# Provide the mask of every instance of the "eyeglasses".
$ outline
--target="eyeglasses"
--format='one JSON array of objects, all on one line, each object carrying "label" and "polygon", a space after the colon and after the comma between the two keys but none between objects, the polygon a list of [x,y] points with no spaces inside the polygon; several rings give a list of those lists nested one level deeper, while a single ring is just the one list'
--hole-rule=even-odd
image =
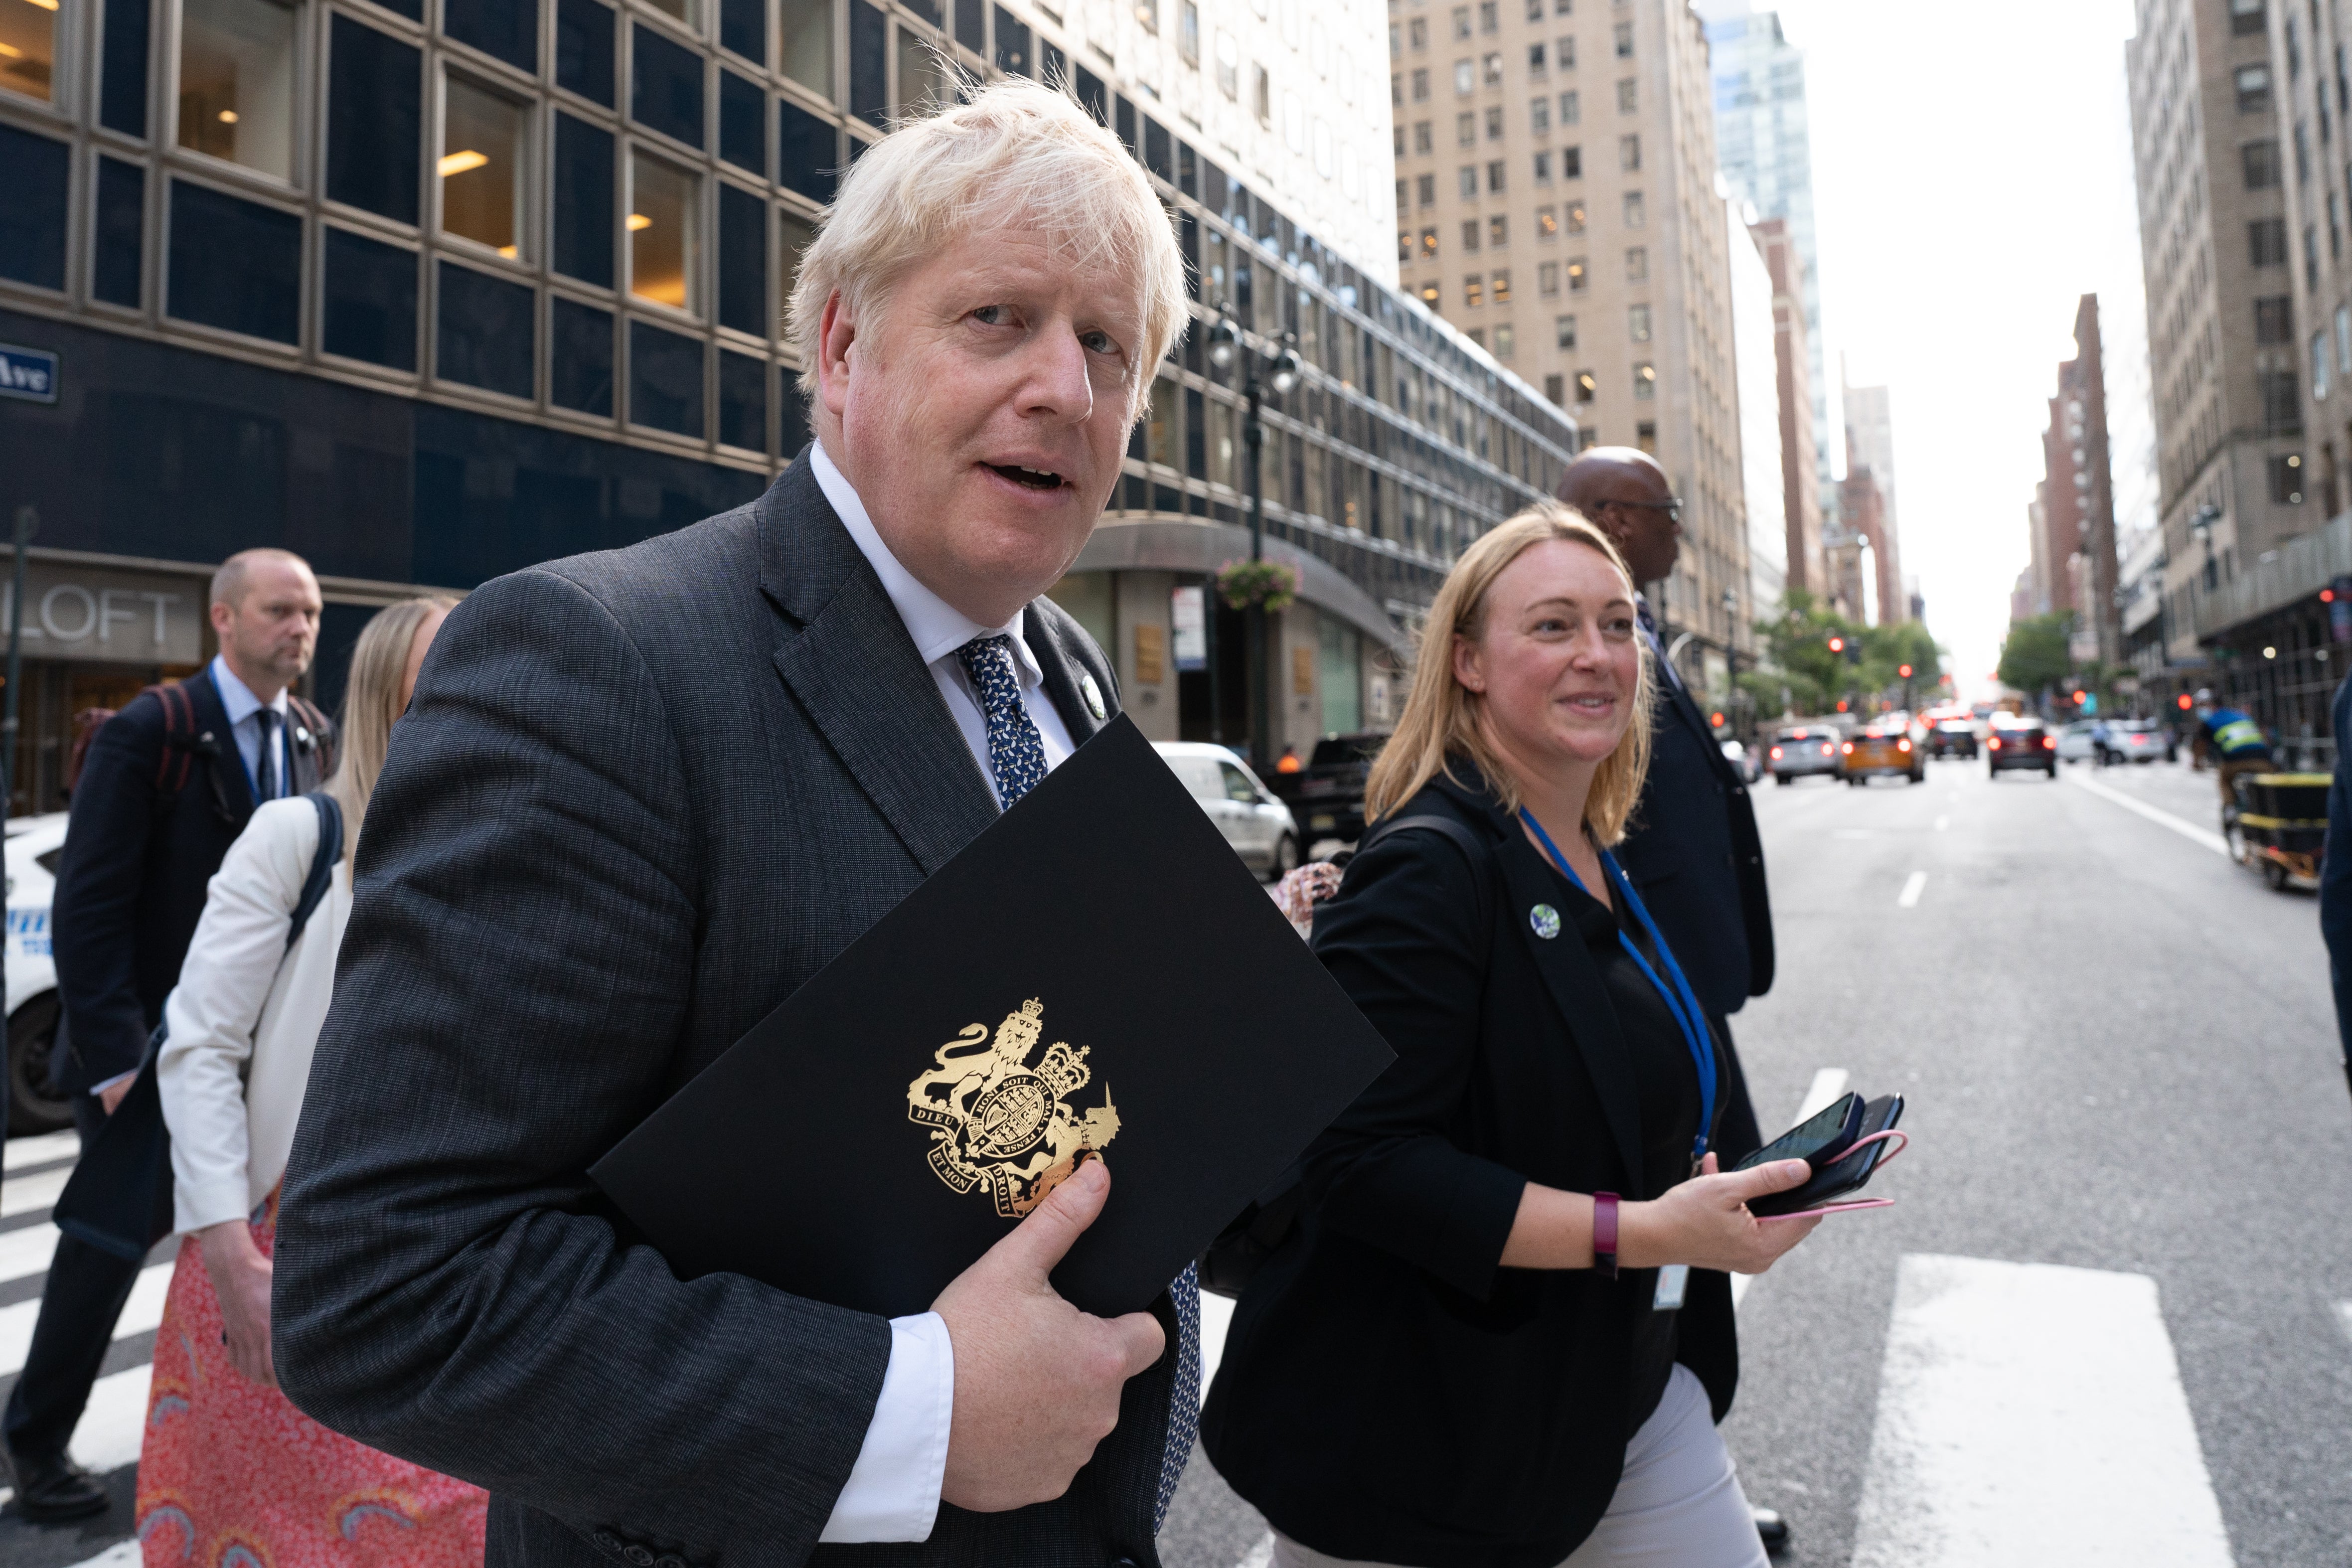
[{"label": "eyeglasses", "polygon": [[1678,497],[1663,501],[1615,500],[1606,504],[1649,510],[1660,510],[1667,511],[1669,522],[1678,527],[1684,504]]}]

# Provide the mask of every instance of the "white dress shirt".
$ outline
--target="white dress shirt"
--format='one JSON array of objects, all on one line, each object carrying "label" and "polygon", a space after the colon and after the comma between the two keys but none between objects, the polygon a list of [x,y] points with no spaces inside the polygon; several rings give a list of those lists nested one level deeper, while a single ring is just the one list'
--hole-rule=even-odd
[{"label": "white dress shirt", "polygon": [[[209,669],[249,780],[255,783],[257,800],[280,797],[289,792],[291,752],[288,728],[289,707],[284,689],[266,705],[234,673],[223,657],[216,654]],[[276,715],[275,737],[278,742],[274,780],[265,777],[261,764],[262,727],[257,716],[265,706]]]},{"label": "white dress shirt", "polygon": [[[954,1370],[951,1342],[942,1318],[929,1312],[891,1320],[892,1344],[883,1386],[861,1450],[820,1539],[829,1543],[926,1541],[936,1521],[951,1422]],[[984,710],[956,651],[975,637],[1009,633],[1023,700],[1041,736],[1046,769],[1058,766],[1074,750],[1066,727],[1043,688],[1043,671],[1022,635],[1022,616],[994,628],[976,624],[915,578],[884,543],[856,491],[819,443],[811,448],[812,471],[828,501],[879,578],[992,792],[995,794]]]}]

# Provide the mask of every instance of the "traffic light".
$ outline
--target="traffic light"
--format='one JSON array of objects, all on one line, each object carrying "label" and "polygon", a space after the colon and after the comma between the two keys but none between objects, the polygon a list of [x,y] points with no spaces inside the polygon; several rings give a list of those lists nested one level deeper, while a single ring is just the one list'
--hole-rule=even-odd
[{"label": "traffic light", "polygon": [[2321,589],[2318,596],[2321,603],[2326,604],[2332,604],[2336,596],[2332,588]]},{"label": "traffic light", "polygon": [[2193,705],[2193,700],[2189,694],[2183,692],[2177,697],[2176,701],[2178,709],[2185,711],[2190,710]]},{"label": "traffic light", "polygon": [[2072,700],[2075,704],[2080,705],[2085,700],[2086,694],[2084,689],[2078,689],[2072,692]]},{"label": "traffic light", "polygon": [[1827,641],[1828,650],[1834,654],[1843,652],[1845,646],[1845,639],[1840,637],[1832,636]]},{"label": "traffic light", "polygon": [[1909,679],[1913,674],[1913,666],[1907,663],[1898,665],[1898,674],[1901,679]]},{"label": "traffic light", "polygon": [[1711,712],[1710,719],[1711,726],[1719,729],[1725,725],[1725,717],[1720,711]]},{"label": "traffic light", "polygon": [[1841,713],[1848,711],[1848,703],[1846,700],[1841,699],[1836,705],[1836,710]]}]

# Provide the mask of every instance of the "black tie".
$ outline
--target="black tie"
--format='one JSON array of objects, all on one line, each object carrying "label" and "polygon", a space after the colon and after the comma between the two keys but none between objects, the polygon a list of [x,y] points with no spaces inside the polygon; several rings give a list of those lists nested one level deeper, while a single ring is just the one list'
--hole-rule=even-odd
[{"label": "black tie", "polygon": [[279,762],[276,736],[277,713],[266,706],[257,711],[260,733],[260,758],[257,771],[259,799],[264,802],[278,799],[281,792]]}]

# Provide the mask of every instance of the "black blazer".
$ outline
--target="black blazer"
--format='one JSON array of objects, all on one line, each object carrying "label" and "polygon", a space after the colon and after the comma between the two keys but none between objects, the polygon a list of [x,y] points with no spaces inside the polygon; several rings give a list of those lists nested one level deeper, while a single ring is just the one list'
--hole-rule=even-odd
[{"label": "black blazer", "polygon": [[1626,839],[1614,850],[1680,960],[1696,994],[1717,1016],[1727,1016],[1771,987],[1775,966],[1773,931],[1760,842],[1748,785],[1727,760],[1696,703],[1661,672],[1653,726],[1653,752],[1643,794]]},{"label": "black blazer", "polygon": [[[1061,1500],[1001,1515],[943,1509],[928,1543],[821,1548],[816,1541],[861,1447],[888,1359],[887,1322],[722,1273],[684,1282],[625,1226],[585,1173],[591,1163],[998,816],[994,797],[882,585],[824,498],[803,453],[757,502],[625,550],[564,560],[489,582],[453,612],[434,644],[367,815],[333,1006],[318,1046],[280,1208],[273,1304],[277,1370],[296,1404],[338,1431],[489,1489],[488,1564],[591,1568],[819,1563],[1101,1568],[1122,1556],[1148,1568],[1174,1357],[1128,1384],[1118,1426]],[[1111,667],[1066,613],[1039,598],[1024,632],[1074,742],[1101,727],[1078,694],[1081,676],[1113,693]],[[803,1171],[803,1202],[841,1201],[817,1173]]]},{"label": "black blazer", "polygon": [[[54,955],[66,1020],[66,1046],[55,1065],[60,1087],[77,1094],[139,1066],[203,911],[208,882],[254,810],[253,792],[208,668],[177,683],[192,700],[196,727],[186,784],[175,793],[157,786],[167,734],[162,699],[144,691],[101,726],[91,742],[74,792],[53,902]],[[305,723],[293,741],[295,794],[318,787],[322,742]]]},{"label": "black blazer", "polygon": [[[1477,793],[1439,780],[1395,814],[1451,816],[1493,847],[1475,866],[1455,843],[1428,829],[1392,834],[1360,855],[1316,920],[1316,951],[1397,1052],[1398,1060],[1307,1152],[1304,1224],[1242,1296],[1202,1420],[1202,1446],[1223,1477],[1286,1535],[1339,1558],[1452,1568],[1553,1568],[1590,1533],[1615,1489],[1635,1412],[1631,1348],[1651,1309],[1656,1271],[1627,1271],[1613,1284],[1587,1270],[1519,1270],[1498,1265],[1526,1182],[1646,1197],[1636,1074],[1601,970],[1573,929],[1548,941],[1530,931],[1530,910],[1558,898],[1556,879],[1511,819]],[[1676,1358],[1701,1376],[1719,1419],[1737,1383],[1737,1353],[1727,1277],[1694,1269],[1676,1328]]]}]

